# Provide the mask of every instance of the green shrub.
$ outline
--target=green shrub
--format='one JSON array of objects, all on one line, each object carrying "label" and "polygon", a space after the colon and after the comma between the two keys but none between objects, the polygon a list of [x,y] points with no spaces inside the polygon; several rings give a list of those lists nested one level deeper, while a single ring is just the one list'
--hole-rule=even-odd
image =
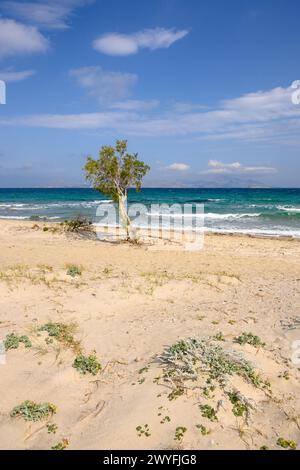
[{"label": "green shrub", "polygon": [[72,277],[79,276],[83,273],[82,272],[79,266],[71,264],[67,266],[67,275],[71,276]]},{"label": "green shrub", "polygon": [[4,343],[5,349],[6,351],[10,349],[16,349],[19,347],[20,343],[24,343],[25,348],[29,348],[32,347],[32,344],[28,337],[24,335],[20,336],[18,336],[13,333],[12,333],[8,335],[7,335]]},{"label": "green shrub", "polygon": [[65,220],[64,224],[63,224],[66,231],[71,232],[77,232],[90,230],[92,224],[93,223],[86,218],[86,217],[79,216],[75,218],[70,220]]},{"label": "green shrub", "polygon": [[[74,350],[79,353],[80,351],[80,342],[74,339],[73,334],[76,329],[76,325],[73,323],[69,324],[48,322],[50,323],[42,325],[39,329],[39,331],[45,331],[49,333],[49,337],[53,337],[58,341],[64,345]],[[48,339],[47,343],[49,343],[49,338]]]},{"label": "green shrub", "polygon": [[200,405],[199,407],[201,411],[202,415],[202,417],[204,417],[210,420],[211,421],[218,421],[216,410],[209,405]]},{"label": "green shrub", "polygon": [[297,445],[295,441],[291,440],[287,440],[283,438],[279,438],[277,442],[277,446],[278,445],[281,447],[286,449],[290,449],[295,450],[297,447]]},{"label": "green shrub", "polygon": [[246,360],[234,351],[226,350],[219,345],[213,344],[210,339],[201,339],[188,338],[188,339],[179,341],[165,350],[159,359],[165,368],[164,379],[168,380],[171,376],[173,383],[179,383],[185,380],[197,380],[202,370],[208,375],[210,380],[216,380],[222,385],[228,376],[239,375],[256,387],[264,388],[269,386],[268,382],[263,381],[259,374],[255,372],[252,365]]},{"label": "green shrub", "polygon": [[222,332],[218,332],[213,338],[214,339],[217,341],[219,341],[224,342],[225,340],[225,338]]},{"label": "green shrub", "polygon": [[247,404],[243,401],[237,392],[228,392],[227,394],[231,403],[233,404],[232,413],[237,417],[241,417],[248,414],[248,408]]},{"label": "green shrub", "polygon": [[175,400],[184,394],[184,389],[182,388],[176,388],[172,390],[168,396],[169,401],[171,401]]},{"label": "green shrub", "polygon": [[73,364],[73,367],[79,371],[82,374],[91,373],[89,374],[96,375],[101,369],[101,364],[99,363],[97,358],[95,354],[92,354],[88,356],[84,356],[83,354],[79,354],[76,358]]},{"label": "green shrub", "polygon": [[58,451],[64,450],[68,447],[69,443],[68,439],[63,439],[62,441],[55,445],[51,447],[51,450],[60,450]]},{"label": "green shrub", "polygon": [[241,345],[249,344],[250,345],[257,347],[261,347],[265,346],[265,344],[258,336],[254,335],[251,333],[247,333],[243,332],[239,337],[235,338],[235,342]]},{"label": "green shrub", "polygon": [[49,434],[53,433],[51,434],[56,434],[56,432],[58,428],[59,427],[55,424],[47,424],[47,431]]},{"label": "green shrub", "polygon": [[36,403],[32,401],[26,400],[21,404],[13,408],[10,414],[11,417],[22,417],[26,421],[39,421],[46,418],[51,415],[56,413],[56,406],[48,402],[44,403]]},{"label": "green shrub", "polygon": [[201,424],[197,424],[196,426],[197,430],[198,428],[199,430],[203,436],[206,435],[208,435],[210,432],[205,426]]},{"label": "green shrub", "polygon": [[141,425],[136,427],[136,430],[138,434],[138,437],[141,437],[143,434],[145,437],[149,437],[151,436],[149,426],[148,424],[143,425],[145,426],[141,426]]},{"label": "green shrub", "polygon": [[187,429],[188,428],[184,427],[181,426],[176,428],[174,440],[180,441],[183,439],[185,432],[186,434]]}]

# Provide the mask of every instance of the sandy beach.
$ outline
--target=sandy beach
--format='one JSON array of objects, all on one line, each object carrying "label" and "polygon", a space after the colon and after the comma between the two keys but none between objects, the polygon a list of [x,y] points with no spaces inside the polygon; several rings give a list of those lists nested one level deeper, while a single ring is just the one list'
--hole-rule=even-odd
[{"label": "sandy beach", "polygon": [[[43,223],[11,221],[0,221],[0,340],[12,334],[29,337],[31,348],[21,343],[18,348],[6,350],[6,364],[0,365],[0,449],[48,449],[64,441],[69,449],[261,449],[283,449],[278,440],[300,443],[300,365],[292,364],[293,342],[300,339],[300,241],[210,234],[205,236],[203,250],[195,252],[141,245],[113,244],[58,231],[43,230]],[[158,358],[173,345],[189,338],[204,342],[209,353],[237,357],[251,365],[251,371],[234,367],[231,372],[213,376],[208,365],[192,379],[176,375],[165,359]],[[26,400],[56,405],[56,413],[35,422],[24,420],[22,416],[11,416],[12,410]],[[102,368],[96,375],[80,373],[73,365],[78,352],[87,355],[95,353]],[[52,337],[40,327],[50,323],[59,323],[70,326],[72,341]],[[244,333],[260,339],[260,343],[251,344],[236,340]],[[68,275],[70,265],[77,265],[81,274]]]}]

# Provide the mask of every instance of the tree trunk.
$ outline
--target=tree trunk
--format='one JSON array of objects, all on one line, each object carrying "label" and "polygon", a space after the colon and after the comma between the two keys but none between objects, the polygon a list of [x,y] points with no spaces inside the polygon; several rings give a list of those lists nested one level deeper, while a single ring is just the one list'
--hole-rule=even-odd
[{"label": "tree trunk", "polygon": [[126,232],[126,236],[127,240],[131,240],[131,222],[127,212],[127,194],[120,194],[119,197],[119,216],[123,227]]}]

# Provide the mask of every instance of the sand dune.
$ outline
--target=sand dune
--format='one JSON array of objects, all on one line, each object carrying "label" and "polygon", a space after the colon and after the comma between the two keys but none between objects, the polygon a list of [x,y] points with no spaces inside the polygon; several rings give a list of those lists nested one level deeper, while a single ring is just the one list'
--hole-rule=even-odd
[{"label": "sand dune", "polygon": [[[271,449],[281,449],[278,439],[300,443],[300,400],[299,365],[291,363],[293,341],[300,340],[300,241],[265,239],[236,236],[206,235],[203,251],[186,253],[179,248],[171,250],[141,245],[111,244],[58,232],[43,231],[41,225],[33,229],[32,223],[0,221],[0,340],[12,333],[28,336],[33,346],[27,348],[22,344],[6,352],[6,365],[0,365],[0,448],[5,449],[49,449],[66,438],[69,449],[258,449],[265,445]],[[194,338],[237,355],[251,365],[262,381],[255,385],[253,378],[235,373],[226,376],[226,384],[222,386],[219,376],[208,382],[209,374],[198,369],[196,380],[179,380],[177,375],[171,375],[173,383],[167,380],[168,365],[157,360],[164,350],[186,338]],[[10,416],[11,410],[26,400],[53,403],[57,408],[56,414],[35,422]],[[82,375],[72,365],[80,349],[86,356],[95,352],[103,369],[95,375]],[[72,334],[76,343],[61,341],[40,330],[41,326],[51,322],[73,325]],[[234,340],[244,332],[259,337],[264,345],[238,344]],[[66,275],[68,263],[80,267],[81,275]],[[240,417],[227,393],[237,392]],[[216,412],[216,420],[203,415],[205,405]],[[46,427],[50,424],[58,426],[55,434]]]}]

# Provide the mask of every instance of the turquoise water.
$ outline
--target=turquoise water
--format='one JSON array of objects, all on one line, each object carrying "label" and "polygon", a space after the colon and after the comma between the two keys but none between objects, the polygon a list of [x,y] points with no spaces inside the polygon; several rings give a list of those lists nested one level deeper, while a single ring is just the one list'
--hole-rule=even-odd
[{"label": "turquoise water", "polygon": [[[143,189],[139,194],[134,191],[129,191],[129,202],[145,204],[149,211],[151,204],[168,204],[203,203],[205,215],[204,221],[205,229],[209,231],[251,233],[270,235],[289,235],[300,238],[300,189]],[[51,221],[58,221],[68,219],[80,215],[86,216],[97,223],[96,211],[98,206],[109,199],[105,196],[90,189],[79,188],[81,189],[0,189],[0,219],[7,219],[34,220],[43,219]]]}]

